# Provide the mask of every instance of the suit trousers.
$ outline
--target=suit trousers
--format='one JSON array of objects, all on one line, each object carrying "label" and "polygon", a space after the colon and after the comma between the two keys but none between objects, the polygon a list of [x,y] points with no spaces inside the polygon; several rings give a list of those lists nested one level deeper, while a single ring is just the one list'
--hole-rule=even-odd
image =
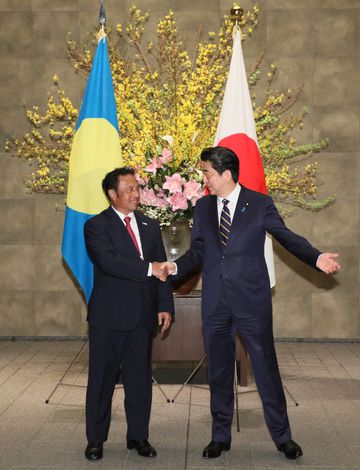
[{"label": "suit trousers", "polygon": [[249,354],[259,395],[262,402],[266,424],[273,439],[277,443],[284,443],[291,439],[291,432],[288,419],[285,395],[283,389],[274,344],[271,316],[264,318],[254,318],[241,314],[241,305],[239,316],[233,316],[227,305],[224,294],[214,317],[210,320],[204,319],[204,339],[207,356],[210,391],[210,404],[212,416],[212,440],[230,443],[234,404],[235,338],[237,334],[240,336]]},{"label": "suit trousers", "polygon": [[125,398],[124,403],[127,422],[127,439],[148,439],[152,394],[152,379],[151,362],[152,332],[139,325],[131,331],[116,331],[89,327],[89,371],[86,401],[86,434],[89,442],[99,443],[107,440],[110,426],[112,399],[120,368],[122,368],[122,379],[124,387]]}]

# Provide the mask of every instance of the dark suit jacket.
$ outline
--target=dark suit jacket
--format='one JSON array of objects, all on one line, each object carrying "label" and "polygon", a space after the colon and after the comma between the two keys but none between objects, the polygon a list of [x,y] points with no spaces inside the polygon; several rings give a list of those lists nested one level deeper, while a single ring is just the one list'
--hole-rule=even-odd
[{"label": "dark suit jacket", "polygon": [[139,230],[143,252],[144,260],[140,258],[136,248],[125,226],[113,209],[110,207],[94,217],[85,224],[84,231],[87,250],[90,258],[94,265],[94,285],[88,307],[88,319],[90,326],[115,330],[121,330],[128,331],[134,328],[142,321],[146,329],[156,328],[158,312],[174,312],[173,296],[170,281],[164,283],[153,277],[147,276],[149,263],[155,261],[166,261],[166,256],[158,222],[136,211],[135,215]]},{"label": "dark suit jacket", "polygon": [[219,236],[217,201],[216,196],[206,196],[198,201],[195,208],[191,247],[184,255],[177,260],[179,278],[186,274],[199,264],[203,265],[202,309],[205,324],[213,318],[221,295],[225,295],[233,315],[253,317],[271,315],[272,311],[271,292],[267,268],[264,256],[264,244],[266,232],[270,233],[277,240],[289,251],[306,263],[315,268],[317,259],[320,253],[307,240],[291,231],[286,227],[275,206],[271,197],[248,189],[242,186],[232,223],[228,243],[223,251]]}]

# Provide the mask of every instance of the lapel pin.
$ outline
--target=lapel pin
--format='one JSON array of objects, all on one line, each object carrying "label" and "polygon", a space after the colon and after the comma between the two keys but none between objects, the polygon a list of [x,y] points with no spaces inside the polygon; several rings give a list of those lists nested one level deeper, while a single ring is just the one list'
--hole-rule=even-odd
[{"label": "lapel pin", "polygon": [[249,203],[247,203],[244,205],[246,206],[241,208],[241,211],[243,214],[249,205]]},{"label": "lapel pin", "polygon": [[147,226],[148,224],[146,222],[142,222],[142,224]]}]

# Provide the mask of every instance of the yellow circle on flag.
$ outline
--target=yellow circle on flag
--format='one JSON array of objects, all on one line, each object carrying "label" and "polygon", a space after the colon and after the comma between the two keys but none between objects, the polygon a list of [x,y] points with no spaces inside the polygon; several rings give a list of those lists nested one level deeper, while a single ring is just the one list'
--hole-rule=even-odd
[{"label": "yellow circle on flag", "polygon": [[118,132],[108,120],[101,118],[86,118],[81,124],[75,135],[70,158],[68,187],[67,206],[76,211],[88,214],[97,214],[106,208],[109,204],[108,200],[103,192],[101,183],[106,173],[118,167],[122,166],[121,152]]}]

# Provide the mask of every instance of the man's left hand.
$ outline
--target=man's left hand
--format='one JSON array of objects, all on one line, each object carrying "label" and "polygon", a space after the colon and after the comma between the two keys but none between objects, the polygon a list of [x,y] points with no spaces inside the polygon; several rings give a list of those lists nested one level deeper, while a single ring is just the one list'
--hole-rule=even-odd
[{"label": "man's left hand", "polygon": [[172,315],[168,312],[159,312],[158,315],[158,324],[160,328],[160,332],[162,337],[164,337],[170,326],[172,319]]},{"label": "man's left hand", "polygon": [[318,258],[316,265],[319,269],[327,274],[331,274],[335,273],[340,270],[340,266],[336,259],[339,255],[336,253],[322,253]]}]

